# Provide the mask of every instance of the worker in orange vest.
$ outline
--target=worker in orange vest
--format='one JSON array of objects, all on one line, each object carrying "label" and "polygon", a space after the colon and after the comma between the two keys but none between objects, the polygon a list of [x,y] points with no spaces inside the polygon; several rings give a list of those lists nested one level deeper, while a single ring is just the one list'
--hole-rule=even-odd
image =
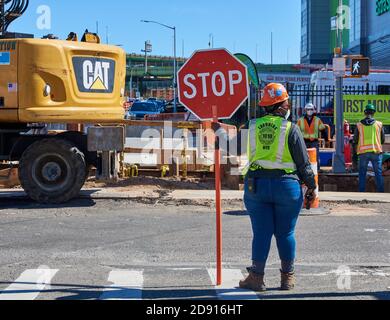
[{"label": "worker in orange vest", "polygon": [[[316,111],[315,107],[312,103],[308,103],[305,107],[305,113],[304,117],[300,118],[297,123],[298,126],[301,130],[304,137],[305,142],[307,149],[314,148],[317,150],[318,170],[320,169],[320,158],[319,153],[320,149],[319,146],[320,132],[326,130],[326,127],[320,118],[315,115]],[[325,140],[328,141],[328,137],[325,133]]]}]

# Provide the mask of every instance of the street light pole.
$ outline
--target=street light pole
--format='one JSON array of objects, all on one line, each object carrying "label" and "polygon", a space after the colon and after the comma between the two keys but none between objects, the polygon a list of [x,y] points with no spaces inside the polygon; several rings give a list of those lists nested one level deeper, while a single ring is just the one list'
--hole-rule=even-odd
[{"label": "street light pole", "polygon": [[[335,104],[336,126],[336,152],[333,159],[333,169],[334,173],[339,174],[346,173],[345,159],[344,148],[344,121],[343,98],[343,74],[337,74],[335,82]],[[339,0],[339,7],[337,17],[337,36],[338,48],[335,49],[335,59],[343,59],[342,51],[343,49],[343,43],[342,28],[340,20],[340,9],[343,3],[342,0]]]},{"label": "street light pole", "polygon": [[173,26],[174,27],[166,25],[159,22],[147,20],[141,20],[141,22],[146,23],[153,23],[167,28],[173,30],[174,34],[174,74],[173,79],[174,99],[174,113],[177,113],[177,62],[176,43],[176,28],[177,27]]},{"label": "street light pole", "polygon": [[130,65],[132,64],[128,65],[127,64],[127,69],[130,69],[130,81],[129,85],[130,89],[130,98],[134,98],[132,96],[133,86],[133,82],[134,68],[139,68],[144,66],[142,64],[134,65]]},{"label": "street light pole", "polygon": [[133,80],[133,68],[131,68],[130,79],[130,98],[134,98],[132,96]]},{"label": "street light pole", "polygon": [[174,84],[174,113],[177,113],[177,73],[176,48],[176,27],[173,27],[174,33],[174,78],[173,82],[174,80],[173,86]]}]

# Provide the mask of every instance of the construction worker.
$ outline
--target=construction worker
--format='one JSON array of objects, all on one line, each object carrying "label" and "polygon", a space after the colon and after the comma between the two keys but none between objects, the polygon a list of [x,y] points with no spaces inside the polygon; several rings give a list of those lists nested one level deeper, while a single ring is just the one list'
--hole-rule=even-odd
[{"label": "construction worker", "polygon": [[295,229],[304,200],[300,181],[304,182],[308,188],[306,196],[312,199],[316,188],[315,177],[309,159],[303,137],[298,127],[287,120],[290,115],[289,97],[284,85],[273,83],[265,87],[264,95],[259,105],[265,108],[265,113],[262,117],[253,120],[249,123],[248,164],[244,171],[245,181],[245,192],[244,201],[250,216],[253,230],[252,265],[248,270],[249,276],[239,283],[240,288],[252,290],[261,292],[267,290],[264,282],[266,264],[270,251],[272,236],[276,236],[281,264],[281,290],[292,290],[295,286],[295,266],[296,250]]},{"label": "construction worker", "polygon": [[[320,118],[316,116],[316,108],[312,103],[308,103],[305,107],[305,113],[304,117],[300,118],[297,123],[297,124],[304,136],[305,143],[307,148],[314,148],[317,150],[318,166],[318,170],[320,170],[320,149],[319,145],[320,131],[325,132],[326,128],[324,124]],[[328,141],[329,139],[325,133],[325,140]]]},{"label": "construction worker", "polygon": [[365,116],[367,117],[357,124],[354,136],[354,144],[356,148],[359,160],[359,192],[366,192],[366,182],[368,166],[369,162],[371,162],[375,173],[377,189],[379,193],[384,193],[384,180],[382,172],[383,152],[383,145],[385,142],[385,131],[382,123],[374,119],[376,108],[373,104],[368,104],[365,109]]}]

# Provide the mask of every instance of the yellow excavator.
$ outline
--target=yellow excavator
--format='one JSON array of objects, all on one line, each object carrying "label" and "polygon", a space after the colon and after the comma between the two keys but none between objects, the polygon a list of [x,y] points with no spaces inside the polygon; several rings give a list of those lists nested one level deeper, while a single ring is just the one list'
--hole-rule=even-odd
[{"label": "yellow excavator", "polygon": [[[79,42],[75,33],[71,33],[67,40],[62,41],[51,36],[44,39],[35,39],[30,35],[7,32],[10,23],[24,13],[28,6],[29,0],[0,0],[0,164],[9,166],[10,171],[13,166],[18,166],[19,179],[25,191],[33,200],[43,203],[63,203],[77,196],[85,182],[90,165],[96,167],[98,176],[103,180],[113,179],[117,176],[118,154],[123,151],[124,137],[124,128],[119,125],[108,125],[122,122],[124,116],[123,106],[125,89],[126,56],[124,51],[116,46],[102,45],[98,35],[86,32]],[[48,124],[89,124],[88,132],[70,131],[52,132],[46,129]]]}]

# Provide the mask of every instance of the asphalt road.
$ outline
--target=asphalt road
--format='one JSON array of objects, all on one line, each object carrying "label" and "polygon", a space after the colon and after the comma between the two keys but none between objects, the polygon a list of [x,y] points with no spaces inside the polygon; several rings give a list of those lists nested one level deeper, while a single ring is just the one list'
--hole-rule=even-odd
[{"label": "asphalt road", "polygon": [[0,300],[15,299],[41,300],[66,299],[230,299],[379,299],[390,300],[390,204],[344,206],[328,204],[328,208],[333,208],[331,216],[301,217],[298,229],[297,289],[291,293],[279,292],[279,265],[275,244],[269,262],[266,281],[269,288],[267,293],[259,295],[253,292],[236,289],[239,280],[246,275],[246,268],[250,262],[251,236],[249,218],[239,204],[227,206],[223,217],[224,231],[224,282],[222,287],[214,287],[215,235],[215,216],[212,206],[179,206],[163,204],[149,205],[129,201],[97,200],[76,200],[63,207],[43,206],[19,199],[11,202],[6,200],[0,200]]}]

